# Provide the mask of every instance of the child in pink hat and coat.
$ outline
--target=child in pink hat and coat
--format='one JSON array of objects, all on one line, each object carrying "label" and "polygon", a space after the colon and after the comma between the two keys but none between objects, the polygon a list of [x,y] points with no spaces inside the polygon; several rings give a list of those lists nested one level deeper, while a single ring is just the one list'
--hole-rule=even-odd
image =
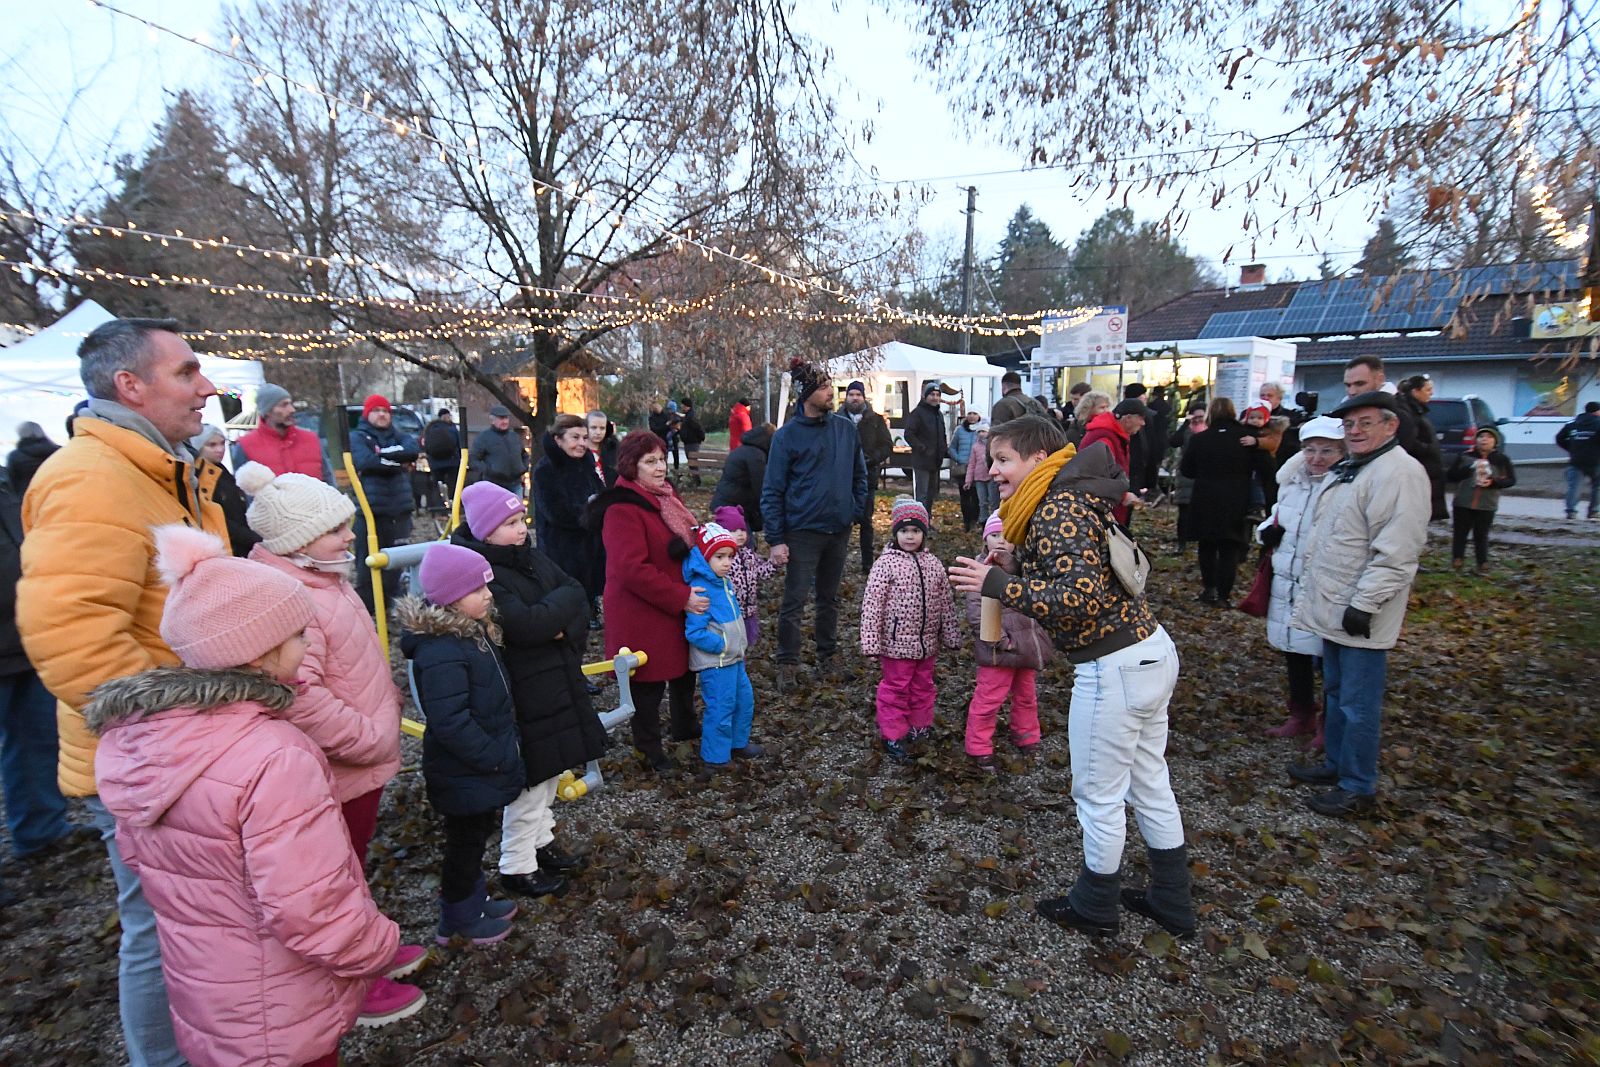
[{"label": "child in pink hat and coat", "polygon": [[[976,640],[977,682],[968,710],[965,737],[965,751],[982,771],[994,770],[993,742],[999,710],[1009,697],[1012,704],[1009,726],[1014,746],[1025,755],[1031,752],[1041,739],[1035,678],[1054,650],[1048,636],[1035,620],[1013,609],[1004,608],[1001,616],[1002,634],[998,641]],[[1004,538],[1002,522],[998,510],[989,516],[984,527],[985,562],[994,562],[1014,549]],[[981,633],[982,597],[976,592],[965,593],[966,616],[976,635]]]},{"label": "child in pink hat and coat", "polygon": [[96,762],[98,795],[117,820],[117,841],[125,862],[138,871],[156,918],[174,1030],[180,1051],[199,1067],[333,1067],[340,1038],[354,1024],[370,984],[394,965],[399,929],[375,907],[349,840],[328,762],[317,745],[284,717],[297,696],[294,686],[314,608],[299,582],[259,563],[234,558],[216,536],[179,525],[156,529],[157,565],[170,586],[160,632],[184,666],[151,670],[99,686],[85,710],[86,719],[101,736]]}]

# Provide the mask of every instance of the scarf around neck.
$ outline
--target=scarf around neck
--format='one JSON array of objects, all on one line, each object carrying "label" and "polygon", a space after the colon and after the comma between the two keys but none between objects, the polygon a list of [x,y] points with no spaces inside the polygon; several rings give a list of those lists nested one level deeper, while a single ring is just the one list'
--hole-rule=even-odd
[{"label": "scarf around neck", "polygon": [[619,475],[615,482],[617,486],[629,489],[654,502],[660,511],[663,520],[671,531],[688,543],[693,544],[693,529],[696,523],[693,515],[668,483],[664,483],[659,490],[653,490],[639,482]]},{"label": "scarf around neck", "polygon": [[1076,447],[1069,443],[1039,463],[1025,478],[1008,499],[1002,501],[999,508],[1005,539],[1013,545],[1020,546],[1025,538],[1033,514],[1062,467],[1076,455]]}]

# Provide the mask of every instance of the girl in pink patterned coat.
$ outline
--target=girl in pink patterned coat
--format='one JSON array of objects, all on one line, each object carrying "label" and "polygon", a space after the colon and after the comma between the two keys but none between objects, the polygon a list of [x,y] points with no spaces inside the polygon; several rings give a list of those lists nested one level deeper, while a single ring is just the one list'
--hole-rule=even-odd
[{"label": "girl in pink patterned coat", "polygon": [[907,743],[919,743],[931,734],[937,691],[934,682],[934,661],[940,645],[952,650],[961,646],[962,636],[959,618],[943,564],[924,548],[929,529],[928,512],[919,502],[903,496],[895,501],[891,513],[891,541],[871,569],[861,611],[861,643],[863,656],[878,657],[883,674],[877,692],[877,722],[887,756],[899,763],[910,759]]},{"label": "girl in pink patterned coat", "polygon": [[749,543],[748,525],[741,505],[730,505],[714,509],[713,517],[715,522],[734,534],[740,545],[734,557],[734,566],[729,576],[746,628],[747,645],[753,647],[760,637],[759,606],[760,583],[778,574],[778,567],[768,559],[758,555]]}]

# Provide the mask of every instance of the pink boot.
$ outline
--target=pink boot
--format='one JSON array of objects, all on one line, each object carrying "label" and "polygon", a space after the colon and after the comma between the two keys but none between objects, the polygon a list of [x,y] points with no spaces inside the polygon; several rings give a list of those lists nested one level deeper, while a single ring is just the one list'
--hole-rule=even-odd
[{"label": "pink boot", "polygon": [[372,1028],[384,1026],[415,1014],[421,1010],[426,1002],[426,995],[418,988],[394,981],[385,976],[375,979],[362,1003],[357,1020],[357,1026]]},{"label": "pink boot", "polygon": [[1314,734],[1307,743],[1307,751],[1321,751],[1325,748],[1324,735],[1324,716],[1319,712],[1315,717],[1315,727]]},{"label": "pink boot", "polygon": [[1291,701],[1288,705],[1290,716],[1282,725],[1265,730],[1268,737],[1282,738],[1295,737],[1315,732],[1316,727],[1314,722],[1316,715],[1315,707],[1296,704]]}]

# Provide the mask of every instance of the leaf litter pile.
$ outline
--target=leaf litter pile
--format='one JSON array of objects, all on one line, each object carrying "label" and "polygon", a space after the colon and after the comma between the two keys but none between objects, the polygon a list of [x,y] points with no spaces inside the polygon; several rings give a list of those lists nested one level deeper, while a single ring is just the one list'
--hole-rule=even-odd
[{"label": "leaf litter pile", "polygon": [[[346,1065],[451,1064],[1053,1064],[1062,1063],[1599,1063],[1600,769],[1593,681],[1600,676],[1600,561],[1592,548],[1500,546],[1489,578],[1453,575],[1437,541],[1424,558],[1401,645],[1391,657],[1378,814],[1350,824],[1311,815],[1283,769],[1299,744],[1261,736],[1282,718],[1282,668],[1257,619],[1197,604],[1194,561],[1173,555],[1164,513],[1138,531],[1153,545],[1161,534],[1150,600],[1182,654],[1168,754],[1190,846],[1201,932],[1182,943],[1126,912],[1120,936],[1094,940],[1036,918],[1033,900],[1065,891],[1082,862],[1071,795],[1066,725],[1071,668],[1059,661],[1039,677],[1044,743],[1026,760],[997,735],[998,775],[969,770],[960,738],[975,674],[970,647],[940,662],[937,737],[911,768],[884,762],[875,748],[872,668],[853,681],[806,676],[798,696],[776,698],[772,645],[781,580],[764,589],[763,639],[748,661],[757,692],[755,735],[768,757],[703,783],[693,777],[697,748],[678,746],[686,770],[660,781],[631,759],[624,735],[605,761],[606,791],[557,808],[559,843],[589,860],[565,896],[526,905],[508,942],[482,950],[442,949],[415,979],[430,999],[420,1016],[344,1039]],[[0,971],[0,1064],[101,1064],[120,1060],[113,883],[99,845],[80,845],[40,865],[8,864],[4,884],[24,897],[0,918],[7,949]],[[432,943],[440,834],[415,772],[389,786],[369,868],[377,901],[412,941]],[[939,505],[934,549],[945,560],[977,548],[948,498]],[[861,586],[853,556],[843,589],[842,650],[852,650]],[[1131,822],[1123,885],[1145,885],[1144,846]]]}]

